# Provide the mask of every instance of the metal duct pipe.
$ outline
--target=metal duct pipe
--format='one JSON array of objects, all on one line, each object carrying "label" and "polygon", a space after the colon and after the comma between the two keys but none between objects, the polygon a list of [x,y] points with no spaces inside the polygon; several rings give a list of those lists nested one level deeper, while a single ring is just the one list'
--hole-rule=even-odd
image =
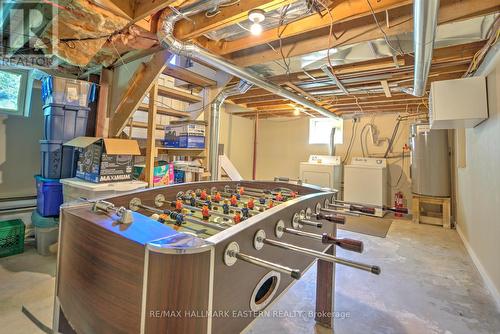
[{"label": "metal duct pipe", "polygon": [[436,27],[437,27],[438,13],[440,1],[438,0],[415,0],[413,8],[414,16],[414,85],[412,94],[419,97],[423,96],[425,92],[428,76],[431,67]]},{"label": "metal duct pipe", "polygon": [[239,84],[234,86],[228,87],[223,90],[212,103],[210,107],[210,116],[211,120],[210,125],[209,150],[209,168],[211,175],[211,180],[215,182],[218,178],[219,164],[219,159],[218,148],[220,140],[220,113],[221,107],[227,97],[234,95],[243,94],[247,92],[253,85],[249,83],[241,80]]},{"label": "metal duct pipe", "polygon": [[311,109],[327,117],[336,118],[341,118],[328,110],[313,103],[305,98],[291,92],[275,84],[263,79],[258,75],[244,68],[235,65],[220,56],[213,54],[207,50],[191,43],[183,42],[176,39],[173,34],[175,24],[179,20],[197,13],[212,9],[221,1],[219,0],[209,0],[205,1],[200,1],[174,12],[169,13],[166,9],[162,14],[159,20],[158,27],[158,37],[162,46],[170,50],[174,53],[202,61],[229,74],[233,75],[268,91]]}]

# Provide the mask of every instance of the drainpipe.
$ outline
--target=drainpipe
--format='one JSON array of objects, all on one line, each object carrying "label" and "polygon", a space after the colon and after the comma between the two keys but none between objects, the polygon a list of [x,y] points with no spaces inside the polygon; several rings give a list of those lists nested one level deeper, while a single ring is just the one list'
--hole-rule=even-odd
[{"label": "drainpipe", "polygon": [[227,73],[237,77],[247,82],[306,107],[328,117],[340,119],[340,117],[326,109],[317,105],[303,97],[289,91],[277,85],[262,78],[251,71],[233,64],[224,58],[192,43],[183,42],[176,39],[173,34],[175,24],[179,20],[200,12],[210,10],[220,3],[220,0],[207,0],[205,1],[199,1],[174,12],[170,12],[166,9],[161,15],[158,24],[158,38],[162,46],[168,49],[175,54],[181,55],[204,62]]},{"label": "drainpipe", "polygon": [[431,67],[435,36],[438,18],[439,0],[415,0],[413,8],[414,20],[414,85],[412,95],[420,97],[425,94],[427,81],[429,73]]},{"label": "drainpipe", "polygon": [[218,180],[219,164],[219,156],[218,151],[220,140],[220,113],[222,105],[227,97],[246,93],[253,85],[249,83],[241,80],[239,84],[225,88],[216,98],[212,103],[210,107],[210,126],[209,149],[209,168],[211,175],[211,180],[214,181]]}]

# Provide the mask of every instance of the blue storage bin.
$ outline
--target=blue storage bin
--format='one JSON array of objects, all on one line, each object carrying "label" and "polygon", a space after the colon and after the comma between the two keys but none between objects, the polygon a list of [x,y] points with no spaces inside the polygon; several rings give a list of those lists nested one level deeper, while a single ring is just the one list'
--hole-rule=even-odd
[{"label": "blue storage bin", "polygon": [[44,115],[44,140],[60,140],[67,141],[77,137],[84,136],[86,135],[87,123],[90,108],[86,107],[58,104],[51,103],[43,107]]},{"label": "blue storage bin", "polygon": [[80,80],[51,76],[42,77],[42,99],[44,104],[55,103],[66,105],[72,105],[76,106],[87,107],[89,103],[95,101],[97,96],[97,88],[96,84],[89,82]]},{"label": "blue storage bin", "polygon": [[73,146],[64,146],[62,140],[55,141],[53,140],[40,140],[41,158],[41,176],[48,179],[71,178],[75,176],[76,172],[77,153]]},{"label": "blue storage bin", "polygon": [[50,217],[59,216],[59,207],[63,202],[63,198],[62,185],[58,179],[47,179],[38,175],[35,176],[37,191],[37,211],[41,216],[46,217]]}]

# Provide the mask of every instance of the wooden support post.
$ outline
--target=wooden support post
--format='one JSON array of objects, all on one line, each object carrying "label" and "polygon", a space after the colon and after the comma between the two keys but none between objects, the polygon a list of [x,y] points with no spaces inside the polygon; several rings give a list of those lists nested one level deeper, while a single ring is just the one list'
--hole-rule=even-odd
[{"label": "wooden support post", "polygon": [[254,131],[254,136],[253,155],[253,167],[252,176],[253,180],[256,180],[256,174],[257,154],[257,150],[258,140],[257,142],[258,134],[259,112],[259,111],[257,110],[255,118]]},{"label": "wooden support post", "polygon": [[153,179],[154,173],[154,166],[156,154],[156,121],[157,109],[156,100],[158,93],[158,84],[154,83],[150,90],[149,95],[149,102],[148,123],[146,145],[146,155],[145,178],[146,182],[148,182],[148,187],[153,187],[154,185]]},{"label": "wooden support post", "polygon": [[[335,279],[335,264],[321,260],[317,260],[317,274],[316,297],[316,309],[315,320],[317,324],[327,328],[333,328],[334,316]],[[335,255],[335,246],[332,245],[326,252],[328,254]]]},{"label": "wooden support post", "polygon": [[108,124],[109,116],[108,112],[109,100],[109,93],[111,88],[111,84],[113,76],[113,70],[103,69],[101,73],[99,85],[98,99],[96,120],[96,124],[95,137],[108,137]]}]

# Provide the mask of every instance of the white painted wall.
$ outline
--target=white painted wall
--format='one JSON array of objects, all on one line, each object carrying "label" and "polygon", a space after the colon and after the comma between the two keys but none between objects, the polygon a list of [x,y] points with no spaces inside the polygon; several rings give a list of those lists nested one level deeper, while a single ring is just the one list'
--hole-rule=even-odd
[{"label": "white painted wall", "polygon": [[[491,73],[487,76],[489,115],[489,119],[472,129],[466,129],[466,168],[457,168],[457,227],[475,263],[500,306],[500,191],[500,154],[498,146],[500,142],[500,59]],[[457,138],[456,145],[461,145]]]},{"label": "white painted wall", "polygon": [[[309,118],[301,118],[297,119],[267,119],[259,121],[257,165],[257,179],[271,179],[276,176],[285,176],[293,178],[299,178],[299,163],[307,160],[310,154],[328,154],[328,145],[308,144],[309,126]],[[401,171],[402,159],[389,159],[388,179],[391,185],[388,189],[391,203],[393,203],[393,194],[399,190],[403,191],[407,205],[411,207],[411,184],[409,178],[409,158],[405,158],[403,173],[399,186],[395,187]],[[373,121],[380,131],[379,137],[390,137],[394,127],[397,115],[379,115]],[[362,117],[357,126],[357,132],[350,157],[363,156],[360,141],[360,134],[363,127],[372,121],[372,117]],[[409,121],[401,123],[397,138],[394,144],[393,152],[402,152],[403,145],[408,142],[409,128]],[[343,144],[336,146],[336,154],[345,157],[352,130],[352,120],[344,120],[344,129]],[[368,138],[368,148],[370,154],[384,154],[388,143],[383,143],[379,146],[373,146]],[[350,158],[345,163],[350,163]]]}]

